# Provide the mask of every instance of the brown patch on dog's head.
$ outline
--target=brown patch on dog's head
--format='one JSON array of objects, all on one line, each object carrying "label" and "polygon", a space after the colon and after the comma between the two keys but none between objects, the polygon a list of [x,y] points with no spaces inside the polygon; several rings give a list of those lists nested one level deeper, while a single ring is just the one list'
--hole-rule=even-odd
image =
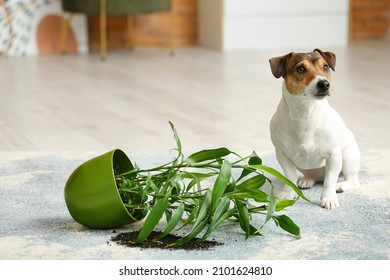
[{"label": "brown patch on dog's head", "polygon": [[269,60],[273,75],[277,78],[283,77],[285,81],[288,92],[294,95],[302,93],[310,82],[317,76],[323,76],[330,81],[331,79],[330,69],[335,70],[335,65],[336,59],[335,54],[328,52],[323,52],[317,48],[313,52],[307,53],[296,53],[292,52],[283,56],[275,57]]}]

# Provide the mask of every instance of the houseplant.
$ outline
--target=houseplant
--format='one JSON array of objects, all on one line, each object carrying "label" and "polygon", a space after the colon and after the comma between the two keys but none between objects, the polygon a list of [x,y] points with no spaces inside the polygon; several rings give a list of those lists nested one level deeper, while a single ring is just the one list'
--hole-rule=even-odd
[{"label": "houseplant", "polygon": [[[250,156],[243,157],[226,148],[203,150],[185,157],[182,151],[181,142],[174,126],[170,123],[176,143],[176,157],[171,161],[158,167],[143,169],[134,166],[122,151],[115,150],[90,161],[105,162],[85,169],[83,177],[78,174],[91,163],[85,163],[73,172],[65,186],[65,198],[69,211],[74,219],[85,226],[93,228],[111,228],[127,223],[138,221],[146,217],[135,243],[142,243],[157,226],[164,216],[167,222],[166,227],[156,239],[162,238],[174,230],[187,226],[190,227],[190,233],[174,242],[169,246],[179,246],[190,241],[201,234],[200,240],[206,240],[218,226],[227,220],[237,222],[245,233],[246,238],[252,235],[261,235],[260,230],[271,219],[284,230],[296,236],[300,235],[299,227],[287,216],[279,212],[294,204],[296,200],[281,200],[274,195],[274,187],[268,175],[272,175],[295,190],[298,196],[308,200],[296,186],[277,171],[263,164],[261,159],[254,151]],[[259,226],[252,225],[250,217],[255,214],[264,215],[264,222]],[[111,205],[115,204],[115,213],[107,214]],[[110,189],[110,195],[106,195],[105,187]],[[268,187],[268,192],[264,191],[263,185]],[[105,172],[99,170],[104,164]],[[105,177],[106,183],[103,183],[103,173]],[[96,204],[96,210],[94,214],[94,204]],[[106,196],[111,200],[105,201]]]}]

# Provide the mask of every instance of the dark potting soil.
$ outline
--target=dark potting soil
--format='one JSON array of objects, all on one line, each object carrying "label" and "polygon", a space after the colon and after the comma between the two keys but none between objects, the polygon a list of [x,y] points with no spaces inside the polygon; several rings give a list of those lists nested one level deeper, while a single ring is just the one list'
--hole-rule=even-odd
[{"label": "dark potting soil", "polygon": [[128,247],[150,248],[173,249],[198,250],[206,250],[211,248],[223,244],[216,241],[205,241],[197,242],[198,239],[194,239],[187,243],[180,246],[173,247],[167,245],[177,240],[181,237],[169,234],[163,238],[158,241],[154,239],[162,232],[153,231],[143,243],[135,243],[139,233],[139,231],[133,231],[129,232],[121,233],[111,238],[111,241],[113,241],[120,245]]}]

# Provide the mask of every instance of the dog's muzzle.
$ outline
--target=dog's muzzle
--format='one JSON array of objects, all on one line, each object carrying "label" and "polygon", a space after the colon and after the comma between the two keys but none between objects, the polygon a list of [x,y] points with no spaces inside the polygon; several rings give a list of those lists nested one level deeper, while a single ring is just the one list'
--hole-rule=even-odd
[{"label": "dog's muzzle", "polygon": [[330,83],[329,81],[325,79],[322,79],[318,81],[316,87],[317,91],[315,95],[317,97],[322,98],[330,95],[329,93],[330,87]]}]

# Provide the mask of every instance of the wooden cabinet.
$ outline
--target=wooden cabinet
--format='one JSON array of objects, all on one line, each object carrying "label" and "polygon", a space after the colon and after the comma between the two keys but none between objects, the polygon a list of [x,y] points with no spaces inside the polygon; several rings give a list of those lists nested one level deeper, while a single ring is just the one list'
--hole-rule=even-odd
[{"label": "wooden cabinet", "polygon": [[[136,46],[156,46],[166,44],[169,30],[169,17],[168,13],[162,12],[154,13],[135,16],[135,31],[134,42]],[[176,46],[193,45],[197,43],[197,0],[172,0],[175,13],[175,42]],[[126,42],[128,34],[127,27],[127,16],[108,16],[107,23],[108,49],[121,49],[126,48]],[[90,50],[99,50],[99,20],[98,16],[88,16],[88,29]]]}]

